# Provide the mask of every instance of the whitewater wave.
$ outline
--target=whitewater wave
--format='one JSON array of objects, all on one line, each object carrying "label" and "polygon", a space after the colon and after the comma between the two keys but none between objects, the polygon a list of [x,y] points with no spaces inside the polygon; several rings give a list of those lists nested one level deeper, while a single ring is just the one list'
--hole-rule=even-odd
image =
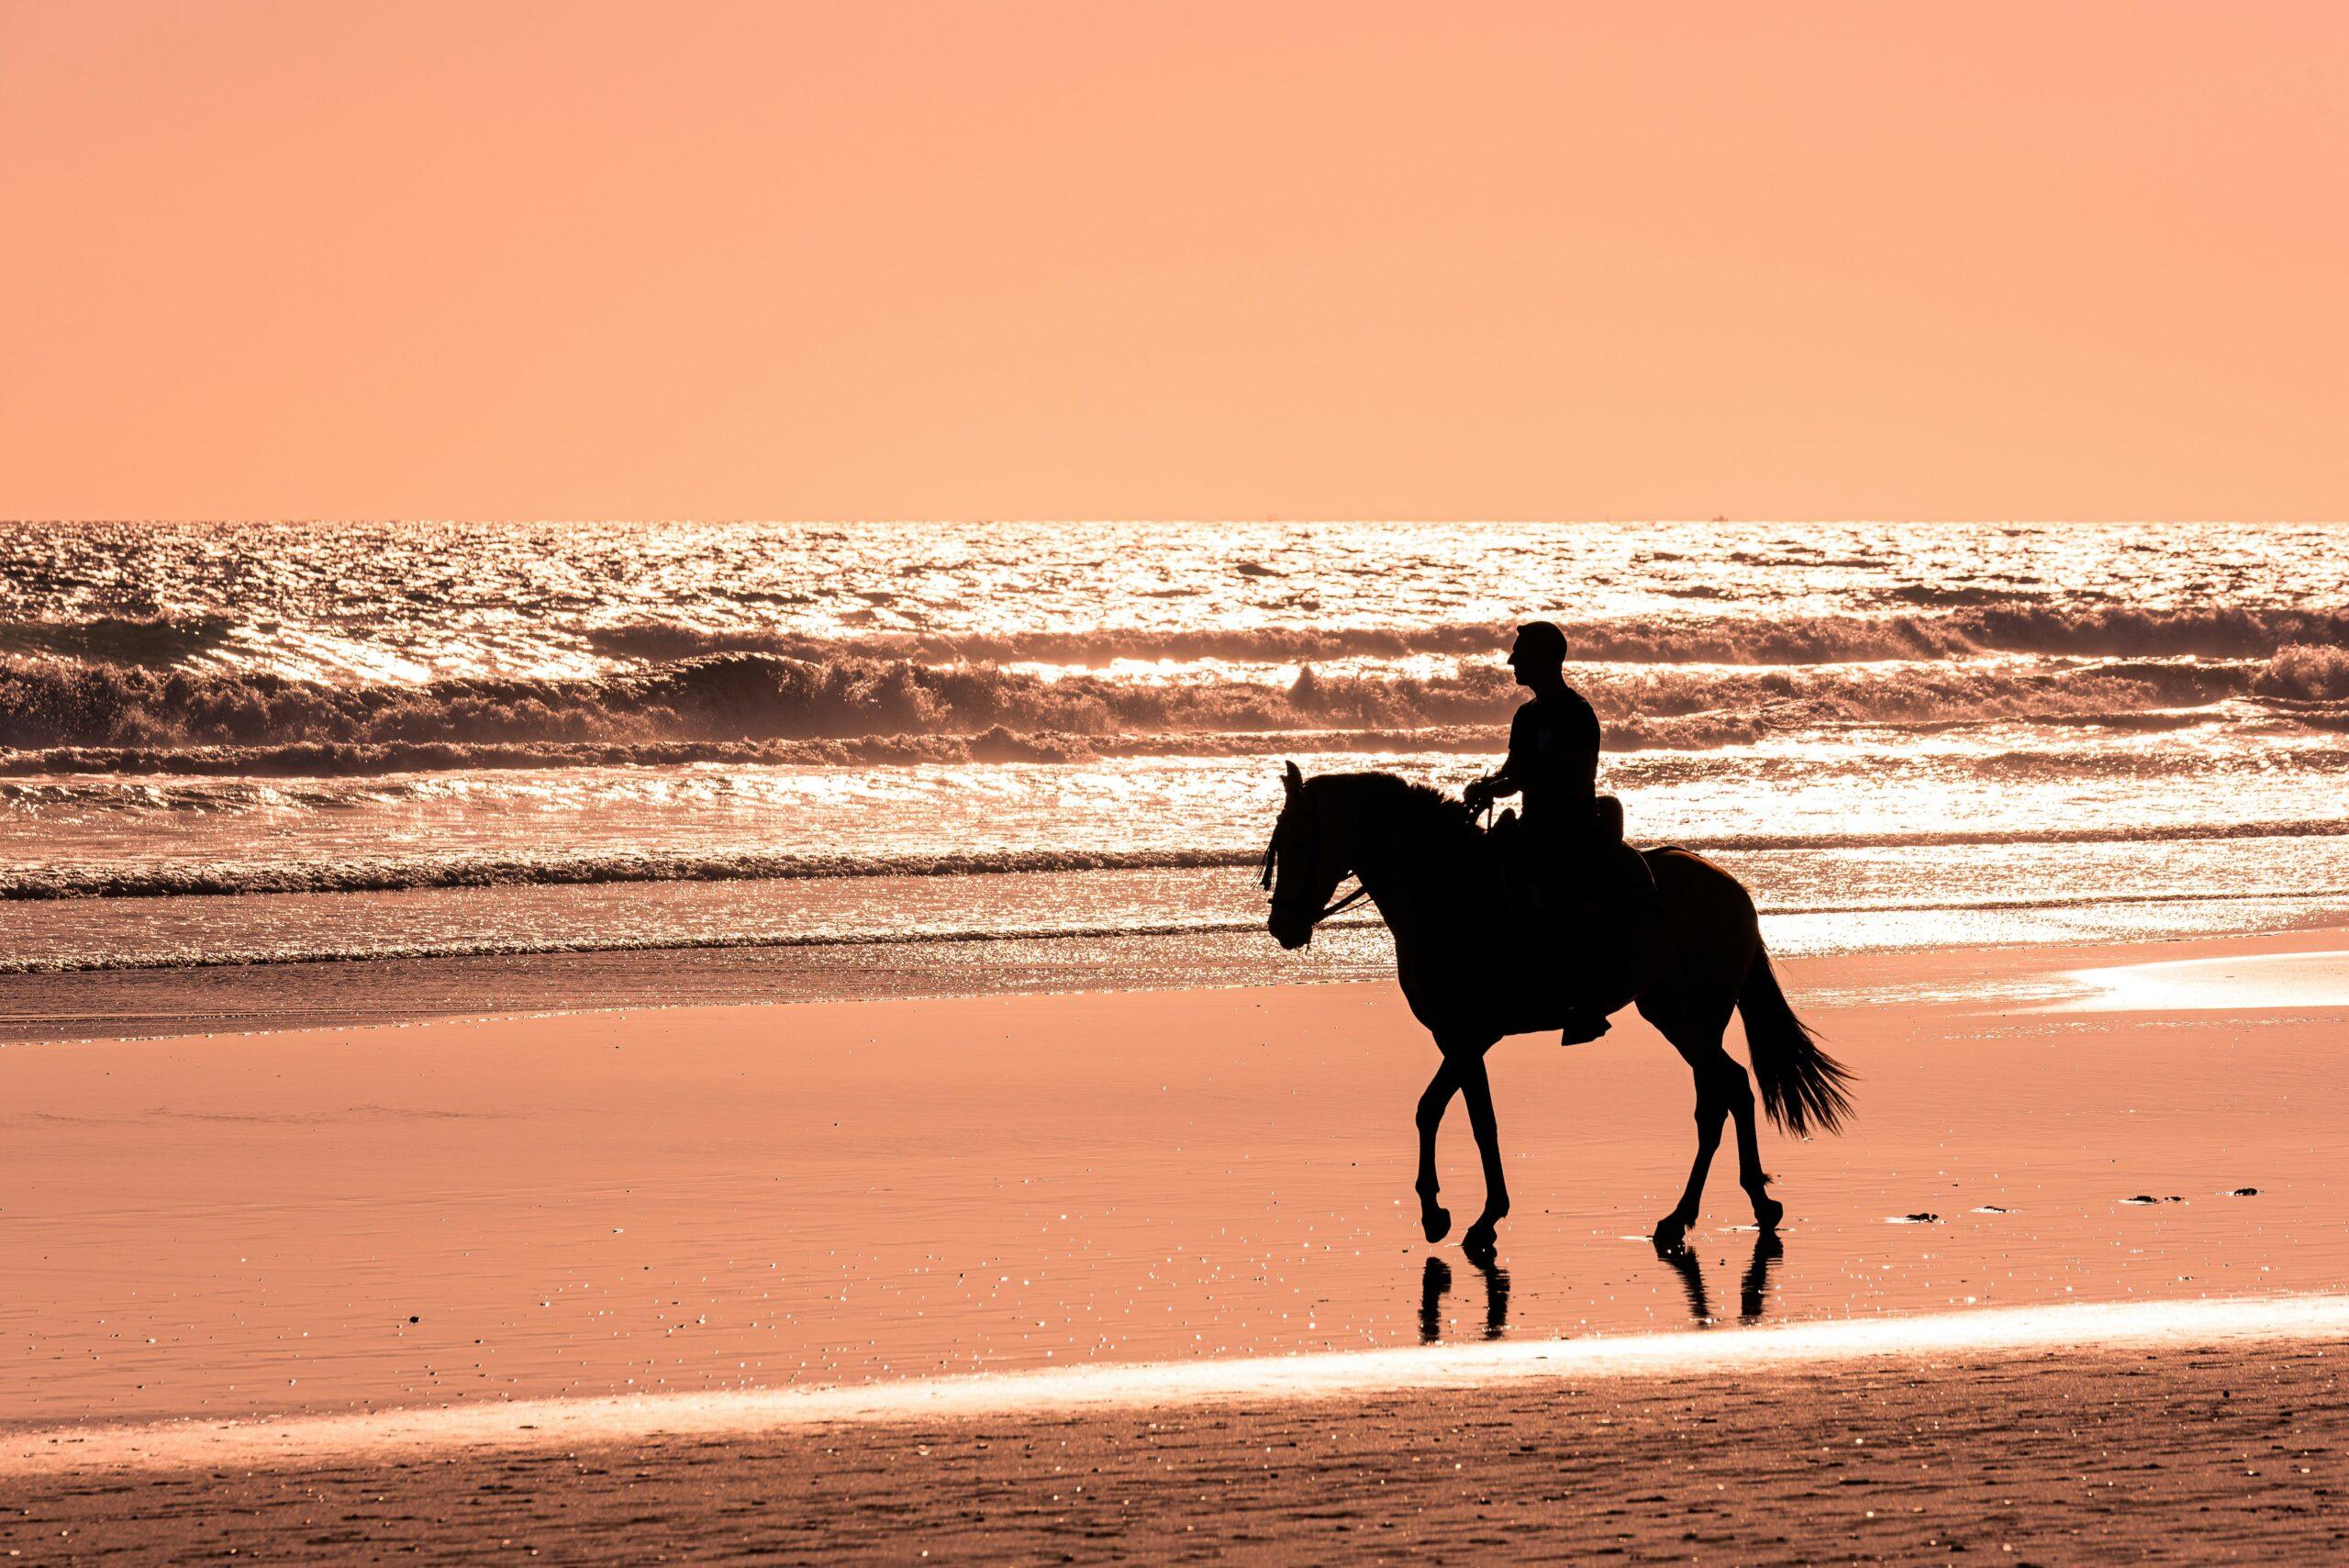
[{"label": "whitewater wave", "polygon": [[[2098,658],[2266,659],[2291,646],[2349,647],[2349,612],[2274,606],[2148,609],[1999,590],[1907,585],[1882,591],[1883,614],[1646,616],[1564,622],[1575,659],[1586,662],[1785,665],[1948,659],[2004,652]],[[1370,624],[1104,628],[957,634],[878,628],[824,633],[640,614],[612,621],[550,625],[542,635],[549,650],[567,645],[636,668],[730,653],[766,653],[807,663],[1041,664],[1095,670],[1119,661],[1301,664],[1428,655],[1497,660],[1515,631],[1512,621],[1483,620],[1396,626]],[[198,670],[234,642],[240,659],[263,658],[274,633],[220,611],[0,620],[0,653],[155,671]]]},{"label": "whitewater wave", "polygon": [[[0,873],[0,901],[391,893],[435,889],[708,882],[831,880],[1256,868],[1264,853],[1261,847],[1109,851],[1025,849],[939,854],[819,854],[741,851],[667,854],[597,853],[477,855],[280,862],[217,862],[21,868]],[[1800,833],[1731,833],[1679,839],[1678,847],[1711,853],[2268,840],[2349,837],[2349,819],[2320,818],[2290,821],[2188,823],[2157,827]]]},{"label": "whitewater wave", "polygon": [[[2145,610],[2012,599],[1985,603],[1963,590],[1887,590],[1887,603],[1964,606],[1943,613],[1769,617],[1672,617],[1564,624],[1575,660],[1589,662],[1785,665],[1941,659],[2002,652],[2086,657],[2263,659],[2292,644],[2349,644],[2349,613],[2282,609]],[[1121,660],[1307,664],[1353,658],[1494,657],[1509,646],[1515,624],[1492,620],[1403,627],[1351,626],[1175,628],[1130,628],[984,636],[883,631],[845,639],[758,628],[710,628],[678,619],[640,617],[584,628],[580,635],[590,650],[612,659],[659,662],[730,652],[762,652],[819,662],[845,657],[950,662],[1036,663],[1096,668]]]},{"label": "whitewater wave", "polygon": [[1233,734],[1081,734],[1015,731],[999,727],[975,735],[898,735],[809,741],[466,741],[308,742],[258,746],[117,747],[72,746],[0,752],[0,778],[86,774],[158,774],[195,777],[357,777],[389,773],[598,767],[663,767],[696,764],[837,766],[875,766],[1024,762],[1066,762],[1148,756],[1223,757],[1281,754],[1488,752],[1506,743],[1506,727],[1492,725],[1397,729],[1287,730]]},{"label": "whitewater wave", "polygon": [[[40,657],[0,657],[0,747],[70,760],[76,749],[108,754],[96,766],[128,772],[143,753],[157,772],[174,767],[161,753],[206,747],[270,751],[289,764],[304,747],[320,771],[365,771],[368,754],[429,758],[431,748],[468,748],[417,765],[546,765],[555,747],[643,748],[648,758],[674,744],[807,743],[807,762],[1061,760],[1136,748],[1149,736],[1164,751],[1198,750],[1197,737],[1352,731],[1490,730],[1506,724],[1522,696],[1504,669],[1476,664],[1440,677],[1321,676],[1309,665],[1287,685],[1249,680],[1161,685],[1077,675],[1055,681],[985,664],[931,665],[845,658],[818,662],[763,651],[708,654],[605,678],[453,678],[423,683],[323,684],[244,671],[151,669]],[[2349,656],[2328,647],[2294,643],[2254,663],[2126,659],[2059,669],[2009,662],[1727,667],[1611,666],[1576,674],[1619,748],[1731,745],[1792,729],[1856,724],[1961,723],[1997,719],[2091,722],[2238,700],[2265,702],[2287,717],[2349,695]]]},{"label": "whitewater wave", "polygon": [[[688,765],[876,767],[1016,762],[1069,763],[1130,758],[1174,757],[1210,759],[1270,756],[1488,754],[1504,750],[1508,728],[1497,724],[1398,728],[1287,728],[1265,731],[1087,735],[994,728],[976,735],[893,735],[824,740],[294,742],[281,745],[68,746],[0,751],[0,779],[63,778],[77,775],[153,775],[195,778],[354,778],[405,773],[606,767],[654,768]],[[1754,741],[1768,731],[1764,723],[1732,715],[1610,718],[1605,742],[1609,752],[1703,751]],[[1936,734],[1989,723],[2022,722],[2055,728],[2156,733],[2213,723],[2213,713],[2198,710],[2134,713],[2026,712],[1977,717],[1843,725],[1821,718],[1813,728],[1866,728]],[[2321,726],[2334,717],[2326,707],[2300,706],[2288,709],[2291,722]],[[2014,760],[2042,765],[2042,755],[2017,753]]]},{"label": "whitewater wave", "polygon": [[2277,651],[2255,675],[2252,688],[2258,696],[2296,704],[2330,705],[2349,698],[2349,650],[2338,646],[2296,644]]}]

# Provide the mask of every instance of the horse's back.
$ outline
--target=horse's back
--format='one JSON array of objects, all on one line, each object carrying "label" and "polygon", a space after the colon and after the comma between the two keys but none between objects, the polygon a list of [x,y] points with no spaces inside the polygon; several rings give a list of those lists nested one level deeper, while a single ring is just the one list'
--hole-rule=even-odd
[{"label": "horse's back", "polygon": [[1731,906],[1753,907],[1747,889],[1731,873],[1696,851],[1680,845],[1660,845],[1639,851],[1659,888],[1670,901],[1717,899]]},{"label": "horse's back", "polygon": [[1758,918],[1750,893],[1733,874],[1692,850],[1668,844],[1642,851],[1664,906],[1666,943],[1664,984],[1692,984],[1717,978],[1726,983],[1732,995],[1759,944]]}]

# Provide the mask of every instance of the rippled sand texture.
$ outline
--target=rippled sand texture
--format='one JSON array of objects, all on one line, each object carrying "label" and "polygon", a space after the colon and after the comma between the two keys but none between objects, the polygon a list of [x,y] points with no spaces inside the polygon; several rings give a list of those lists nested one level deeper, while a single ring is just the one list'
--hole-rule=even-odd
[{"label": "rippled sand texture", "polygon": [[421,1549],[629,1563],[692,1555],[791,1562],[968,1561],[1164,1562],[1330,1561],[1404,1555],[1483,1562],[1587,1561],[2161,1562],[2337,1561],[2349,1547],[2349,1420],[2340,1383],[2349,1340],[2124,1351],[1974,1354],[1746,1375],[1376,1395],[1345,1400],[842,1426],[714,1441],[694,1435],[562,1450],[458,1451],[425,1462],[352,1460],[160,1473],[0,1474],[0,1544],[36,1560],[104,1551],[106,1562],[175,1562],[260,1553],[271,1560],[345,1561]]},{"label": "rippled sand texture", "polygon": [[[2337,804],[2349,766],[2349,584],[2338,527],[1083,525],[442,527],[20,525],[0,544],[0,975],[273,960],[1149,935],[1182,941],[1246,933],[1262,917],[1251,879],[1288,754],[1314,772],[1376,766],[1453,787],[1491,766],[1518,694],[1497,659],[1515,620],[1559,617],[1610,740],[1604,781],[1626,801],[1632,837],[1716,852],[1756,889],[1781,952],[2284,929],[2326,917],[2349,890],[2349,841]],[[1241,942],[1213,943],[1217,979],[1268,983]],[[1155,984],[1146,956],[1119,983]]]},{"label": "rippled sand texture", "polygon": [[[2348,1269],[2349,1093],[2336,1066],[2341,1009],[2057,1014],[2045,1004],[2090,989],[2063,972],[2152,957],[2241,955],[2242,944],[2155,949],[1863,956],[1794,964],[1789,990],[1862,1076],[1852,1137],[1764,1147],[1792,1218],[1779,1247],[1750,1231],[1725,1159],[1689,1256],[1660,1258],[1642,1238],[1678,1194],[1692,1140],[1687,1070],[1642,1024],[1569,1051],[1527,1038],[1495,1053],[1495,1087],[1516,1205],[1494,1273],[1418,1240],[1410,1111],[1434,1052],[1388,985],[697,1009],[0,1050],[0,1405],[11,1424],[339,1410],[451,1400],[707,1391],[1074,1365],[1791,1322],[1855,1314],[2335,1289]],[[1455,1117],[1442,1161],[1454,1205],[1475,1203],[1475,1163]],[[2264,945],[2334,955],[2349,944],[2335,933]]]}]

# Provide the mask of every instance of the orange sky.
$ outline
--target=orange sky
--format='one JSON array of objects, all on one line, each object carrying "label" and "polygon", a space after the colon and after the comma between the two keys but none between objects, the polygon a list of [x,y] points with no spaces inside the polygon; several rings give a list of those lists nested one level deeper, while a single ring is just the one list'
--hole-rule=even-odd
[{"label": "orange sky", "polygon": [[21,516],[2344,517],[2349,506],[2349,7],[2338,4],[1475,6],[1055,4],[261,5],[0,2],[0,513]]}]

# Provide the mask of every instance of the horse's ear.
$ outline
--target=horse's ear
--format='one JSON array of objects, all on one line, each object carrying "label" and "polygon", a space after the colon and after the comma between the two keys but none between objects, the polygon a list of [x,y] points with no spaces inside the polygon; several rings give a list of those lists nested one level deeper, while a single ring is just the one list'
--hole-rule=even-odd
[{"label": "horse's ear", "polygon": [[1303,776],[1297,766],[1292,760],[1285,763],[1285,783],[1286,797],[1293,802],[1301,793],[1304,785]]}]

